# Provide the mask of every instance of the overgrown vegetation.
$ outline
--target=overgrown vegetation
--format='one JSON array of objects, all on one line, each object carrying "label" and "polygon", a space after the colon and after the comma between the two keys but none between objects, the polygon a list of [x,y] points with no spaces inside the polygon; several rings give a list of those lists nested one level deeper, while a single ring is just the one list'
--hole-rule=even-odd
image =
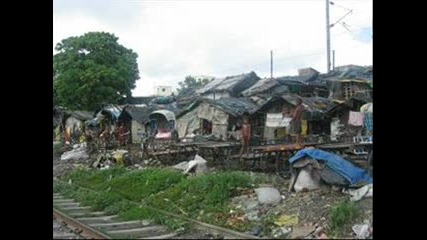
[{"label": "overgrown vegetation", "polygon": [[333,233],[339,235],[337,234],[341,234],[344,230],[345,226],[347,225],[356,219],[360,214],[360,212],[358,208],[354,202],[344,201],[339,204],[331,209],[331,214],[330,212],[331,220],[331,224],[330,228]]},{"label": "overgrown vegetation", "polygon": [[[147,169],[143,171],[129,171],[120,167],[101,171],[77,170],[72,172],[62,179],[64,183],[56,184],[54,190],[92,207],[96,210],[106,211],[110,214],[118,214],[123,220],[150,219],[175,229],[183,227],[185,223],[155,211],[151,208],[161,209],[167,212],[176,214],[210,223],[226,226],[227,217],[229,212],[228,203],[229,199],[240,194],[235,189],[250,188],[254,186],[251,176],[244,172],[227,172],[215,173],[194,177],[188,177],[177,171],[164,169]],[[71,184],[66,184],[71,180]]]},{"label": "overgrown vegetation", "polygon": [[53,145],[53,155],[54,159],[56,157],[60,157],[63,152],[62,149],[64,145],[61,141],[60,143],[56,144]]}]

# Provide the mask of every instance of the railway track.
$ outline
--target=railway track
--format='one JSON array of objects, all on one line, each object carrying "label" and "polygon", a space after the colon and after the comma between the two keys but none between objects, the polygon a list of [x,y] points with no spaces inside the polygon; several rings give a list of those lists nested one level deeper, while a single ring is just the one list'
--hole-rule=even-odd
[{"label": "railway track", "polygon": [[[164,226],[154,224],[149,220],[123,221],[119,220],[116,215],[109,215],[103,212],[94,211],[88,206],[84,206],[80,203],[68,198],[64,197],[58,193],[53,193],[53,216],[58,220],[67,224],[67,227],[71,229],[80,236],[87,239],[259,239],[258,237],[238,232],[187,218],[185,220],[191,222],[192,227],[191,231],[184,233],[180,233],[170,230]],[[181,216],[158,210],[160,213],[167,214],[172,217],[179,218],[186,218]]]}]

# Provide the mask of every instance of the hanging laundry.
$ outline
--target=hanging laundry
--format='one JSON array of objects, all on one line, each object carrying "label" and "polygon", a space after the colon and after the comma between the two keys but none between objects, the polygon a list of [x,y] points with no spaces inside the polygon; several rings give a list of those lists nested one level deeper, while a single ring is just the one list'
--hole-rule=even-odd
[{"label": "hanging laundry", "polygon": [[364,116],[363,113],[359,112],[356,112],[350,111],[349,115],[349,119],[348,124],[354,126],[363,126],[363,120]]},{"label": "hanging laundry", "polygon": [[372,132],[373,130],[373,113],[368,112],[364,114],[364,127],[368,132]]}]

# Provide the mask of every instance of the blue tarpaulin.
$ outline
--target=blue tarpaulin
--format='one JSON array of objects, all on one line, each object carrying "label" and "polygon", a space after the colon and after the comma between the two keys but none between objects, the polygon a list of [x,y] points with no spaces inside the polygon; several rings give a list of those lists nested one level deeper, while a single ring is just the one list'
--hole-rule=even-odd
[{"label": "blue tarpaulin", "polygon": [[350,186],[364,184],[368,184],[372,183],[372,177],[370,177],[367,171],[363,169],[357,167],[352,164],[346,160],[335,154],[330,153],[322,150],[316,149],[304,149],[299,151],[291,158],[288,160],[291,164],[300,159],[306,157],[308,157],[316,160],[325,162],[326,165],[346,179],[350,182]]}]

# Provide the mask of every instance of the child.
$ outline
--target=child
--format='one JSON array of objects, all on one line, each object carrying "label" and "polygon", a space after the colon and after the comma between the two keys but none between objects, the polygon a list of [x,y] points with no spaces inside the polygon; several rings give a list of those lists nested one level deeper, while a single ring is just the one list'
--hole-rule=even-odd
[{"label": "child", "polygon": [[240,162],[242,163],[243,161],[242,156],[243,152],[248,153],[250,142],[251,132],[251,128],[248,117],[246,115],[243,120],[243,124],[241,129],[242,139],[242,146],[240,154]]}]

